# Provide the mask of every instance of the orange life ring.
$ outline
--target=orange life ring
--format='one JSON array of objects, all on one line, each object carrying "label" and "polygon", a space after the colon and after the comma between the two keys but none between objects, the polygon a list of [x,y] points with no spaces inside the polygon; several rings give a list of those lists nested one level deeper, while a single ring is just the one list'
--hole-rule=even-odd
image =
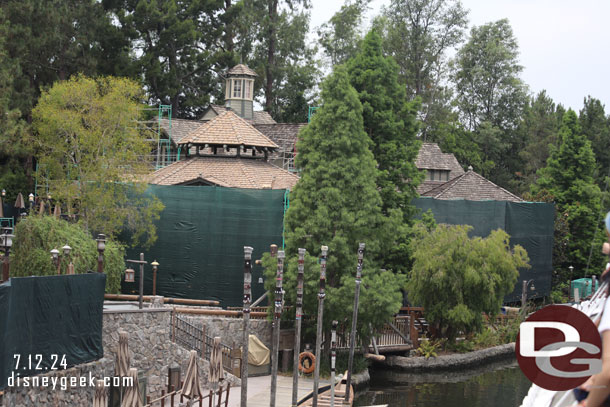
[{"label": "orange life ring", "polygon": [[310,352],[303,352],[299,354],[299,363],[298,367],[300,371],[306,374],[309,374],[313,372],[315,368],[315,356]]}]

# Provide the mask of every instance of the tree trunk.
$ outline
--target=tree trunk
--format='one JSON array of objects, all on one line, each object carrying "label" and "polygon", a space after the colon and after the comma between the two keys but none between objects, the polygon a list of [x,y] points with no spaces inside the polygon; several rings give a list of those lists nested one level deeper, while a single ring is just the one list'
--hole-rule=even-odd
[{"label": "tree trunk", "polygon": [[273,103],[273,74],[272,70],[274,66],[275,62],[276,32],[278,0],[268,0],[268,9],[269,21],[268,34],[269,44],[267,56],[266,74],[265,93],[265,111],[271,111]]}]

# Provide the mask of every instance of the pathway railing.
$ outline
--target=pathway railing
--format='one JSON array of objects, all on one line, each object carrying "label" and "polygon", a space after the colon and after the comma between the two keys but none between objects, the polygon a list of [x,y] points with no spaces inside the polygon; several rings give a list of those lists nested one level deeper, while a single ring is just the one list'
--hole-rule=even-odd
[{"label": "pathway railing", "polygon": [[[209,393],[201,397],[196,397],[192,399],[193,403],[193,406],[203,407],[205,405],[211,407],[221,407],[224,403],[224,407],[228,407],[230,388],[230,383],[227,383],[226,388],[220,388],[216,391],[210,390]],[[164,390],[161,391],[161,397],[153,399],[148,395],[145,407],[154,407],[158,406],[163,407],[167,406],[171,407],[175,406],[175,402],[179,400],[180,403],[184,403],[184,399],[189,397],[183,395],[180,390],[175,390],[172,385],[171,391],[167,392]],[[223,393],[224,395],[224,402],[223,399]]]},{"label": "pathway railing", "polygon": [[[196,323],[190,318],[173,312],[172,317],[172,341],[180,345],[188,350],[195,350],[200,357],[209,361],[213,344],[213,338],[207,335],[205,325]],[[223,368],[239,378],[241,374],[241,351],[239,347],[232,347],[225,344],[221,343],[221,348]]]}]

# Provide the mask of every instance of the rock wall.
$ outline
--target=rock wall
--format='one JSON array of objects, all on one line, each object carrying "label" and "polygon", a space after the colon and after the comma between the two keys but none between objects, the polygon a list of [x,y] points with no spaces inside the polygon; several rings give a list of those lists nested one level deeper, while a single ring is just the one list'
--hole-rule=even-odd
[{"label": "rock wall", "polygon": [[[206,327],[206,335],[213,337],[218,336],[222,338],[222,342],[230,346],[234,343],[237,346],[243,346],[243,322],[242,318],[233,318],[209,316],[193,316],[189,315],[189,319],[195,322],[198,326],[202,324]],[[270,350],[272,342],[272,323],[265,319],[250,319],[249,325],[250,333],[256,335]]]},{"label": "rock wall", "polygon": [[[182,377],[186,371],[190,354],[189,351],[171,342],[171,308],[150,308],[142,310],[105,311],[103,318],[103,339],[104,357],[100,360],[78,366],[62,371],[53,372],[37,376],[39,381],[46,376],[51,384],[54,377],[58,384],[54,390],[50,383],[47,387],[35,386],[8,388],[4,398],[4,406],[51,406],[55,407],[92,406],[94,388],[89,386],[90,377],[99,378],[113,375],[119,334],[119,330],[126,331],[129,337],[130,366],[142,371],[147,378],[147,394],[153,398],[160,395],[162,389],[166,387],[168,367],[175,362],[181,367]],[[206,388],[209,365],[207,361],[200,359],[199,367],[202,386]],[[225,372],[225,376],[232,386],[241,384],[239,379]],[[87,385],[69,386],[70,380],[80,382],[80,377],[84,377]],[[227,332],[235,328],[231,323],[224,328],[219,328],[218,333]],[[230,336],[218,335],[222,337],[224,342],[231,337],[236,336],[234,331]],[[63,389],[58,385],[62,380],[69,384]],[[210,330],[213,331],[215,322],[210,322]]]}]

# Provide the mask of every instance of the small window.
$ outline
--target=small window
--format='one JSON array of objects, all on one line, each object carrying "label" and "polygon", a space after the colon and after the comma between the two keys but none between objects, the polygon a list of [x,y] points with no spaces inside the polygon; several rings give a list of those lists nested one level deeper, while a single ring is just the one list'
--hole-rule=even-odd
[{"label": "small window", "polygon": [[251,99],[251,87],[252,81],[246,80],[248,81],[243,81],[245,82],[244,91],[244,99]]},{"label": "small window", "polygon": [[239,80],[234,80],[233,83],[233,97],[236,98],[241,98],[242,90],[242,81],[241,79]]}]

